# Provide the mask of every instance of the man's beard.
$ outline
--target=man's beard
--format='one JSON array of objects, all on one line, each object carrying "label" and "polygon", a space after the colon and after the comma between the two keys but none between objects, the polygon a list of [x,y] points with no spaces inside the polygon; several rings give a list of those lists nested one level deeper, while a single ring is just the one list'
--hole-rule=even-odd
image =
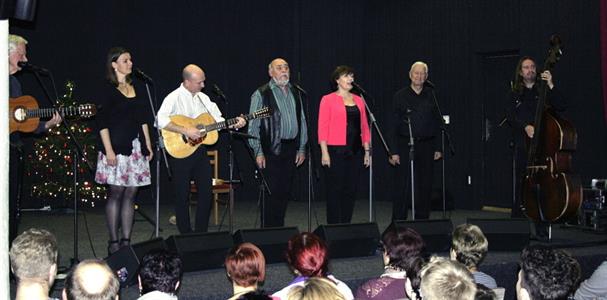
[{"label": "man's beard", "polygon": [[287,79],[275,79],[276,84],[280,86],[286,86],[289,82],[289,78],[285,78]]}]

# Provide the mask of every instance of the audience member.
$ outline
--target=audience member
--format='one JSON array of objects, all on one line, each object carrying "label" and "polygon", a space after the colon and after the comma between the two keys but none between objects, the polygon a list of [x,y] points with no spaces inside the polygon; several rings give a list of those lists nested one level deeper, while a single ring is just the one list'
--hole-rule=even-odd
[{"label": "audience member", "polygon": [[327,278],[336,284],[337,290],[343,295],[344,299],[350,300],[354,298],[350,288],[344,283],[333,276],[328,274],[328,268],[329,258],[327,246],[323,240],[313,233],[305,232],[294,236],[289,240],[286,255],[287,261],[291,269],[297,277],[293,280],[288,286],[272,295],[281,299],[286,299],[289,292],[293,287],[305,285],[305,280],[314,277],[322,277]]},{"label": "audience member", "polygon": [[303,285],[294,287],[290,290],[287,296],[287,300],[345,300],[344,296],[340,293],[336,286],[334,282],[326,278],[317,277],[313,277],[306,280]]},{"label": "audience member", "polygon": [[21,300],[42,299],[47,300],[49,291],[53,284],[56,275],[57,267],[58,246],[55,236],[47,230],[32,228],[24,232],[14,239],[9,253],[11,269],[17,280],[16,300]]},{"label": "audience member", "polygon": [[488,248],[488,242],[484,234],[478,226],[470,224],[461,224],[454,229],[452,236],[452,244],[450,254],[450,258],[459,262],[467,267],[467,268],[472,274],[476,283],[481,284],[491,289],[498,288],[495,279],[489,275],[478,270],[478,267],[487,254]]},{"label": "audience member", "polygon": [[120,288],[118,279],[114,273],[103,260],[89,259],[81,262],[69,273],[65,280],[65,286],[63,292],[63,300],[108,300],[119,299],[118,293]]},{"label": "audience member", "polygon": [[537,245],[526,247],[522,252],[521,257],[520,269],[516,286],[517,300],[555,300],[566,299],[575,291],[580,278],[581,272],[579,263],[571,256],[562,250],[549,248],[545,246]]},{"label": "audience member", "polygon": [[421,270],[421,277],[420,292],[424,300],[442,300],[447,299],[470,300],[475,299],[477,288],[472,275],[465,266],[457,262],[438,257],[433,257],[427,265]]},{"label": "audience member", "polygon": [[580,284],[580,286],[575,293],[575,300],[596,299],[607,299],[607,261],[604,261],[594,272],[591,277]]},{"label": "audience member", "polygon": [[474,300],[496,300],[498,299],[496,293],[491,289],[482,284],[477,284],[477,289]]},{"label": "audience member", "polygon": [[142,260],[140,267],[138,278],[140,293],[142,296],[138,300],[175,300],[179,298],[176,295],[180,284],[183,273],[182,268],[182,262],[179,256],[164,250],[155,250],[145,255]]},{"label": "audience member", "polygon": [[232,282],[233,290],[233,296],[228,300],[243,299],[271,299],[261,291],[257,291],[258,287],[265,279],[265,257],[259,248],[253,244],[249,243],[243,243],[232,248],[227,255],[224,263],[228,279]]},{"label": "audience member", "polygon": [[414,298],[413,293],[406,295],[405,288],[407,280],[415,295],[419,295],[419,286],[420,280],[419,273],[423,265],[427,260],[425,248],[425,244],[421,236],[413,229],[406,227],[401,227],[390,225],[382,235],[383,257],[385,271],[379,278],[373,279],[368,281],[359,287],[356,294],[356,299],[397,299]]}]

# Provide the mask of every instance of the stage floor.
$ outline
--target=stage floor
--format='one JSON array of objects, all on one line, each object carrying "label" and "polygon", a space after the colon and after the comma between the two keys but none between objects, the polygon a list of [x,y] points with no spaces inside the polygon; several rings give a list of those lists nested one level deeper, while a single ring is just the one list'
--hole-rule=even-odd
[{"label": "stage floor", "polygon": [[[74,237],[73,214],[62,212],[48,212],[37,211],[23,213],[19,231],[32,227],[46,228],[57,236],[60,247],[60,267],[70,266],[70,259],[74,257]],[[103,204],[98,207],[80,210],[79,216],[77,256],[80,260],[95,257],[104,258],[107,254],[107,230],[105,224]],[[231,291],[231,286],[221,269],[187,273],[184,277],[180,294],[180,299],[226,299]],[[555,225],[553,229],[553,246],[566,248],[576,256],[607,255],[607,234]],[[352,285],[359,284],[368,278],[378,276],[384,270],[380,256],[362,258],[338,259],[331,262],[331,269],[334,275]],[[308,202],[290,202],[287,212],[286,226],[297,226],[300,231],[307,231],[309,225],[312,231],[320,224],[325,224],[325,202],[314,203],[311,215],[311,224],[308,223]],[[234,205],[233,230],[259,228],[259,214],[254,202],[241,202]],[[288,268],[283,264],[268,265],[267,278],[264,288],[271,291],[278,289],[287,284],[291,277]],[[447,212],[446,216],[456,225],[466,222],[466,218],[488,218],[492,219],[509,218],[509,214],[476,210],[456,210]],[[146,221],[141,215],[136,213],[136,223],[133,230],[132,243],[144,241],[154,237],[154,226]],[[164,238],[178,234],[176,226],[169,223],[169,218],[173,213],[173,206],[163,204],[160,208],[160,236]],[[378,201],[374,203],[374,217],[381,232],[390,224],[391,202]],[[490,251],[483,264],[485,266],[514,263],[518,260],[519,253]],[[352,223],[369,222],[369,203],[365,201],[357,201]],[[209,231],[227,231],[229,227],[227,214],[222,225],[214,225],[212,215]],[[155,214],[154,205],[144,205],[140,207],[142,213],[153,218]],[[134,299],[137,295],[137,288],[131,287],[123,292],[123,299]],[[430,219],[440,219],[444,214],[440,211],[433,211]],[[226,206],[220,206],[220,221]],[[56,289],[62,287],[62,282],[58,282]],[[584,272],[591,272],[592,264]],[[206,295],[201,298],[194,295]]]}]

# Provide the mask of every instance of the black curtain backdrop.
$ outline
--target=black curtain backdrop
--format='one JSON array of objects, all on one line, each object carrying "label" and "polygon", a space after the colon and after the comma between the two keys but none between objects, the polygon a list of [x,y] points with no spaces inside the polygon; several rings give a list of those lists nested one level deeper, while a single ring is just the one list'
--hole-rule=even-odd
[{"label": "black curtain backdrop", "polygon": [[[507,94],[515,66],[500,59],[504,58],[516,61],[521,54],[537,57],[540,67],[548,48],[548,37],[555,32],[561,35],[565,53],[555,71],[555,81],[570,102],[566,115],[577,127],[579,138],[573,166],[587,184],[590,178],[606,178],[606,132],[602,114],[599,32],[599,1],[555,0],[519,1],[511,0],[489,1],[476,0],[446,1],[435,0],[389,1],[342,0],[338,1],[238,1],[234,0],[212,1],[84,1],[40,1],[35,22],[11,21],[11,33],[21,34],[29,40],[28,55],[30,62],[52,69],[59,85],[67,79],[75,80],[77,96],[85,101],[95,101],[103,84],[105,55],[110,47],[120,45],[130,49],[135,65],[154,78],[159,102],[180,83],[180,70],[188,63],[199,64],[207,73],[207,87],[217,83],[230,98],[230,110],[221,100],[216,100],[226,116],[232,117],[248,110],[250,96],[257,87],[268,81],[267,66],[274,57],[283,57],[291,64],[292,81],[299,82],[309,93],[306,104],[310,107],[310,140],[317,155],[316,127],[319,98],[329,92],[329,75],[336,65],[347,64],[356,68],[356,79],[369,93],[368,101],[384,131],[393,93],[408,83],[408,70],[413,61],[422,60],[428,63],[443,114],[451,115],[449,129],[457,155],[447,155],[446,186],[457,207],[475,209],[485,205],[510,206],[510,174],[507,138],[508,130],[496,127],[502,109],[508,106]],[[374,198],[378,201],[392,201],[393,174],[378,138],[374,132]],[[237,201],[255,200],[258,192],[252,165],[241,142],[236,141],[234,147],[240,174],[245,183],[237,192]],[[293,197],[301,201],[307,200],[307,167],[298,171]],[[25,90],[41,99],[42,95],[31,75],[21,74]],[[227,138],[223,137],[217,146],[221,151],[222,177],[227,177]],[[368,172],[361,176],[360,198],[368,198]],[[171,201],[166,175],[162,174],[162,201]],[[315,183],[317,200],[325,200],[321,180]],[[152,201],[148,188],[141,195],[143,201]],[[435,186],[440,187],[438,163]],[[320,165],[316,154],[315,169]]]}]

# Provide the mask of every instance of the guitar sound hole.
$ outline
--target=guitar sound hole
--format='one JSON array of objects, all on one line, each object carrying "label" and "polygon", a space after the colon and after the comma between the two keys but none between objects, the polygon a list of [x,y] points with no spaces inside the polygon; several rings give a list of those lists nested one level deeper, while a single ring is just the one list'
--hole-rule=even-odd
[{"label": "guitar sound hole", "polygon": [[27,118],[27,113],[26,109],[22,107],[19,107],[15,109],[13,115],[14,119],[18,122],[24,122]]}]

